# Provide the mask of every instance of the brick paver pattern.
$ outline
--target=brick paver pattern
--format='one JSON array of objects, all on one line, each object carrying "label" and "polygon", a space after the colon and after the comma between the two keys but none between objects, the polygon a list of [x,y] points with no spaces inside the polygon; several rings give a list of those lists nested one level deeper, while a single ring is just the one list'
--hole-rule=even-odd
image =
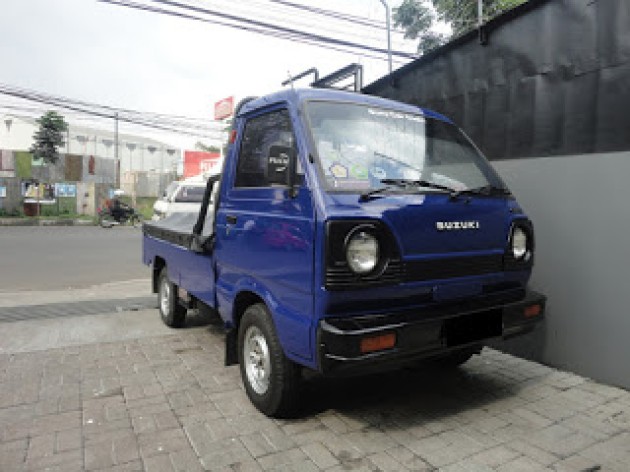
[{"label": "brick paver pattern", "polygon": [[306,407],[297,419],[273,420],[258,413],[245,396],[237,366],[223,367],[223,338],[218,329],[206,327],[179,331],[167,336],[0,356],[0,471],[73,471],[77,470],[152,471],[408,471],[439,470],[450,471],[561,471],[630,470],[630,393],[489,349],[459,368],[448,372],[407,369],[380,375],[338,380],[307,378],[302,398]]}]

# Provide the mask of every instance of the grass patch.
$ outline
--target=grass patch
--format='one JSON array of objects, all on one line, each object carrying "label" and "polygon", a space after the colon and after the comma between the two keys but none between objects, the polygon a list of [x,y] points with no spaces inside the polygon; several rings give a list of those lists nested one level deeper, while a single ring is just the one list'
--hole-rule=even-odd
[{"label": "grass patch", "polygon": [[[145,220],[151,219],[153,212],[153,206],[157,198],[155,197],[136,197],[136,210],[142,215]],[[131,197],[127,195],[123,195],[120,199],[123,202],[131,206]]]}]

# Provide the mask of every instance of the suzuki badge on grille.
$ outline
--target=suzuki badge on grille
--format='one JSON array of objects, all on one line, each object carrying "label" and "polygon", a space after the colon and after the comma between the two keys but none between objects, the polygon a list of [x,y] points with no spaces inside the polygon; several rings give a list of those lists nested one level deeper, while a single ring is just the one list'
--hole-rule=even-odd
[{"label": "suzuki badge on grille", "polygon": [[480,228],[480,224],[479,221],[437,221],[436,226],[437,230],[441,231],[450,230],[476,230]]}]

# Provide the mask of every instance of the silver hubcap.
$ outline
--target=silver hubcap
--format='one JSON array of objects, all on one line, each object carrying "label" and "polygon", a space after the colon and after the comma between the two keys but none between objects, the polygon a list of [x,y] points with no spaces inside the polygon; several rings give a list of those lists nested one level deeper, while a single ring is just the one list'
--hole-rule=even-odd
[{"label": "silver hubcap", "polygon": [[171,289],[168,281],[165,277],[161,282],[160,297],[160,307],[163,315],[167,316],[169,312],[169,307],[170,291]]},{"label": "silver hubcap", "polygon": [[269,349],[266,339],[260,329],[254,326],[250,326],[247,330],[244,338],[243,355],[248,383],[257,394],[262,395],[268,390],[270,379],[271,369]]}]

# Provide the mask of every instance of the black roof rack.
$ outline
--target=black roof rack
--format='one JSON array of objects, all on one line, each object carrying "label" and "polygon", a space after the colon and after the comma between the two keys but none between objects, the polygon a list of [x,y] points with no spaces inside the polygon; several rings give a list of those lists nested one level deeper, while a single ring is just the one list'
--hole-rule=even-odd
[{"label": "black roof rack", "polygon": [[[282,85],[293,84],[295,81],[311,74],[314,74],[314,79],[310,86],[317,88],[333,88],[341,90],[346,90],[350,89],[356,92],[360,92],[363,86],[363,66],[355,63],[344,67],[320,79],[318,69],[314,68],[309,69],[295,76],[291,77],[282,83]],[[335,85],[350,77],[354,77],[354,83],[345,86],[335,87]]]}]

